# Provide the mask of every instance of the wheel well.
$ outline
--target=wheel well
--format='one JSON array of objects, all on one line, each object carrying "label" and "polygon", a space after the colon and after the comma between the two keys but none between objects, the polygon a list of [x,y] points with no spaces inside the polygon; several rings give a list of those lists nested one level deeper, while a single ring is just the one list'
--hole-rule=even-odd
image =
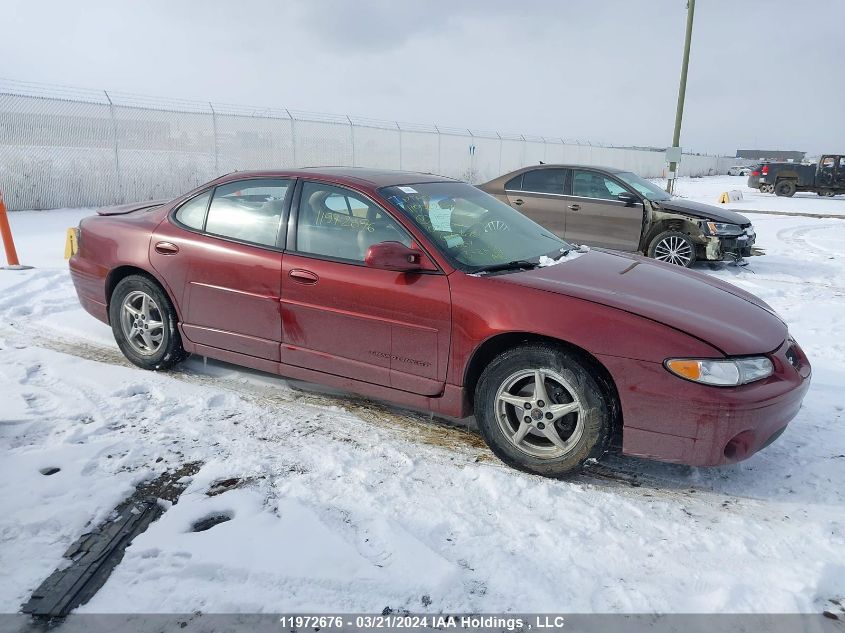
[{"label": "wheel well", "polygon": [[604,365],[594,356],[582,348],[567,342],[550,337],[528,333],[512,332],[494,336],[482,343],[473,354],[465,370],[464,385],[470,407],[474,406],[475,387],[485,367],[497,356],[507,350],[520,345],[539,342],[553,344],[576,356],[591,370],[607,400],[611,404],[612,444],[616,444],[621,440],[622,424],[621,404],[614,380]]},{"label": "wheel well", "polygon": [[124,266],[120,266],[110,271],[106,279],[105,293],[106,297],[107,311],[110,305],[113,292],[119,282],[126,277],[133,275],[143,276],[158,286],[169,300],[171,304],[175,307],[173,300],[166,288],[151,274],[143,269],[129,265]]},{"label": "wheel well", "polygon": [[642,251],[646,254],[653,239],[658,235],[666,231],[677,231],[689,234],[698,227],[691,222],[683,220],[678,218],[661,220],[652,227],[644,239],[642,245]]}]

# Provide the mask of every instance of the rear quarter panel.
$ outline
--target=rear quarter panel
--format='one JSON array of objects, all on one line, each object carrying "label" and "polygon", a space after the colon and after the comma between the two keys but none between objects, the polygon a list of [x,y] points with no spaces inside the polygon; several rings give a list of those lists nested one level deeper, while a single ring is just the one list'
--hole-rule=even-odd
[{"label": "rear quarter panel", "polygon": [[107,286],[110,275],[121,266],[132,266],[143,270],[157,278],[150,264],[148,251],[151,234],[163,216],[162,208],[139,211],[123,215],[95,216],[84,218],[80,224],[80,240],[78,252],[70,258],[69,265],[72,278],[83,307],[99,319],[108,323],[108,307]]}]

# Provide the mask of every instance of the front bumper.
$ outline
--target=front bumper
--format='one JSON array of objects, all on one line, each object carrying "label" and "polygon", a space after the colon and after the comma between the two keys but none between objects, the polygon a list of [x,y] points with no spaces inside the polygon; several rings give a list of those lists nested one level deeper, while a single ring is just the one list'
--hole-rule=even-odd
[{"label": "front bumper", "polygon": [[625,454],[696,466],[712,466],[732,463],[746,459],[775,440],[797,413],[810,384],[811,366],[796,342],[789,340],[769,355],[775,367],[775,373],[767,379],[739,387],[721,388],[697,384],[674,377],[660,364],[613,357],[600,357],[615,379],[622,406],[623,422],[623,450]]},{"label": "front bumper", "polygon": [[705,236],[705,241],[697,254],[698,259],[711,261],[736,260],[751,256],[753,246],[756,242],[756,235],[752,229],[748,229],[745,234],[738,236]]}]

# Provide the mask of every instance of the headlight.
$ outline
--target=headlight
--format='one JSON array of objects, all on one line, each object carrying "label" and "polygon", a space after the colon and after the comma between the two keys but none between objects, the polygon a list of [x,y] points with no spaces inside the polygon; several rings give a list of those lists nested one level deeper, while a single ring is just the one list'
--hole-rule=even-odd
[{"label": "headlight", "polygon": [[774,370],[771,360],[766,357],[750,357],[744,358],[717,360],[689,359],[668,359],[663,363],[669,371],[678,376],[688,380],[709,385],[720,386],[736,386],[763,379],[771,375]]},{"label": "headlight", "polygon": [[726,223],[710,222],[706,222],[706,227],[711,235],[724,236],[738,236],[743,234],[744,230],[739,225]]}]

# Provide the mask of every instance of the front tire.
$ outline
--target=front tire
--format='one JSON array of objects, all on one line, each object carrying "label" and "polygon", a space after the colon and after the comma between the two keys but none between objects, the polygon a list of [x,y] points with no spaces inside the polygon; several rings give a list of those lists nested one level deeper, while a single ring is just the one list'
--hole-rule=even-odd
[{"label": "front tire", "polygon": [[537,475],[559,478],[577,473],[588,459],[600,457],[606,449],[611,427],[611,406],[587,366],[576,356],[550,344],[529,344],[505,351],[494,359],[483,372],[475,390],[475,416],[483,438],[496,456],[511,467]]},{"label": "front tire", "polygon": [[121,351],[128,360],[139,367],[149,370],[162,370],[170,368],[184,358],[185,354],[177,326],[177,319],[174,307],[159,285],[148,278],[140,275],[130,275],[119,281],[112,294],[109,306],[109,317],[115,339]]},{"label": "front tire", "polygon": [[687,234],[677,231],[670,230],[659,234],[652,240],[648,248],[648,256],[659,261],[686,267],[690,267],[696,262],[696,252],[695,245]]}]

